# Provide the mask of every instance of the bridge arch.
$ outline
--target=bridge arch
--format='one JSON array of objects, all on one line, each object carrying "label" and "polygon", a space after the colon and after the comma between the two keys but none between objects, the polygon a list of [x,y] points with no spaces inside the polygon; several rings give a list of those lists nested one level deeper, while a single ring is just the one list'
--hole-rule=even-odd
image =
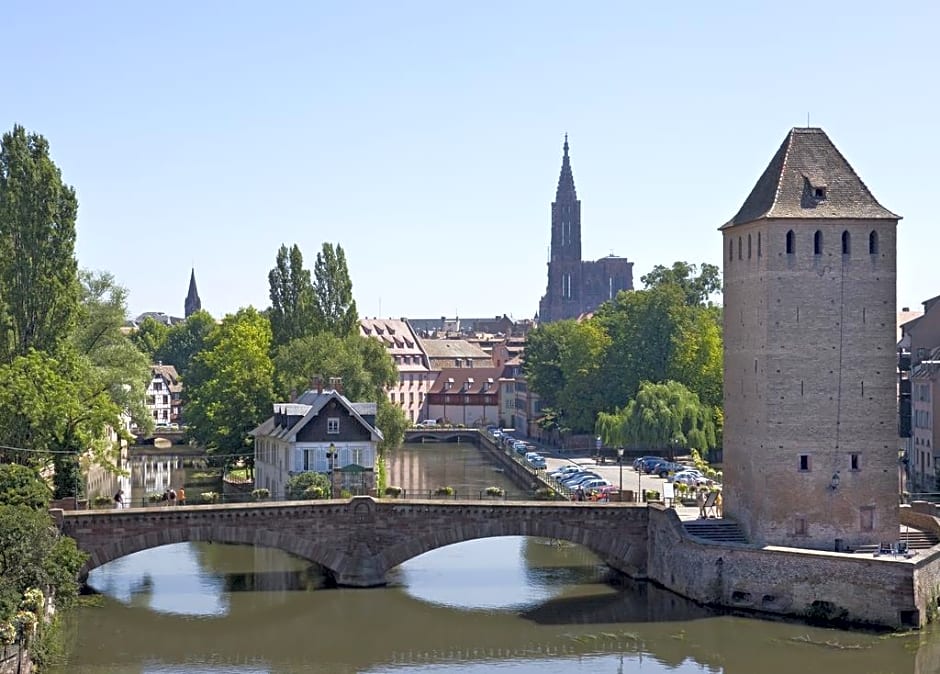
[{"label": "bridge arch", "polygon": [[91,571],[107,563],[135,553],[168,545],[191,542],[202,542],[256,546],[277,549],[317,564],[332,572],[339,559],[335,552],[336,546],[329,541],[315,541],[297,536],[291,532],[269,531],[260,536],[258,531],[239,526],[211,525],[192,527],[184,525],[166,527],[159,532],[159,536],[154,536],[153,532],[132,534],[86,550],[90,555],[79,575],[79,580],[84,582]]}]

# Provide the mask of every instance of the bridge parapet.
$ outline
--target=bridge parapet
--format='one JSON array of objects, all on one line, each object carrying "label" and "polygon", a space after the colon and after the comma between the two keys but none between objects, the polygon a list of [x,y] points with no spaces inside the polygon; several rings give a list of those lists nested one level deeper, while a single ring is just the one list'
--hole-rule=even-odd
[{"label": "bridge parapet", "polygon": [[386,572],[405,561],[436,548],[468,540],[498,536],[534,536],[564,540],[584,545],[612,567],[634,576],[645,576],[648,511],[643,505],[513,501],[491,502],[379,499],[358,496],[348,500],[315,501],[164,507],[101,511],[54,512],[62,532],[77,540],[79,548],[90,554],[81,576],[105,563],[140,550],[186,541],[206,541],[278,548],[321,565],[331,572],[338,584],[359,587],[384,585]]}]

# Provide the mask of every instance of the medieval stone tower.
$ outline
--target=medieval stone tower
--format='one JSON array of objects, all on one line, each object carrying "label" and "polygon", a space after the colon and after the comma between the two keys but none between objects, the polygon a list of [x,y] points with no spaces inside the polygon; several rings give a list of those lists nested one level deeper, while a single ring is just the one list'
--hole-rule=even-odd
[{"label": "medieval stone tower", "polygon": [[595,261],[581,261],[581,203],[577,196],[570,162],[568,138],[566,133],[563,149],[562,165],[554,201],[551,206],[551,240],[547,291],[540,301],[539,318],[541,323],[573,318],[594,310],[602,303],[613,298],[619,291],[632,289],[632,263],[625,258],[612,255]]},{"label": "medieval stone tower", "polygon": [[722,227],[724,251],[724,423],[725,513],[738,521],[752,542],[819,549],[835,549],[898,539],[895,319],[896,313],[896,230],[899,217],[881,206],[822,129],[793,128],[735,217]]}]

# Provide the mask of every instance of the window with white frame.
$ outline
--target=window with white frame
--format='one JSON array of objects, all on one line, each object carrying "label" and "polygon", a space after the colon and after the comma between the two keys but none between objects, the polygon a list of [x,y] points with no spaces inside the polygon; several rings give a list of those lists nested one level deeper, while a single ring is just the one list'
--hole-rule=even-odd
[{"label": "window with white frame", "polygon": [[340,426],[340,419],[337,417],[329,417],[327,420],[327,434],[338,434]]}]

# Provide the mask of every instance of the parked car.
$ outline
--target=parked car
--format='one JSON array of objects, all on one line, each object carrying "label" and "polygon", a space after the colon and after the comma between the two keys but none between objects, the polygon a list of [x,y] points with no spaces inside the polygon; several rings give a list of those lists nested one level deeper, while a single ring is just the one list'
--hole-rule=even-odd
[{"label": "parked car", "polygon": [[570,489],[574,489],[585,482],[590,480],[601,479],[601,476],[596,473],[587,473],[583,474],[579,474],[568,480],[563,481],[563,484]]},{"label": "parked car", "polygon": [[549,476],[560,480],[564,478],[564,476],[569,476],[582,470],[578,465],[564,465],[548,473]]},{"label": "parked car", "polygon": [[644,473],[652,474],[652,467],[660,463],[666,462],[669,460],[662,457],[647,457],[642,460],[640,467],[640,471]]},{"label": "parked car", "polygon": [[687,466],[671,461],[666,460],[650,464],[649,463],[647,473],[656,475],[662,478],[667,478],[672,473],[683,470]]},{"label": "parked car", "polygon": [[664,457],[656,456],[645,456],[638,458],[633,461],[633,468],[638,471],[641,470],[643,465],[647,462],[656,462],[666,460]]},{"label": "parked car", "polygon": [[533,467],[537,469],[545,469],[547,466],[545,458],[541,455],[535,452],[530,452],[525,455],[526,462]]},{"label": "parked car", "polygon": [[594,489],[609,486],[612,484],[607,480],[603,478],[596,478],[583,481],[578,486],[583,490],[588,492]]},{"label": "parked car", "polygon": [[436,428],[438,425],[437,420],[428,419],[417,422],[415,425],[418,428]]},{"label": "parked car", "polygon": [[516,453],[523,455],[529,451],[529,447],[526,443],[521,441],[516,441],[512,446]]},{"label": "parked car", "polygon": [[672,481],[676,483],[692,486],[704,486],[711,485],[714,481],[704,476],[698,469],[687,469],[676,472],[672,477]]}]

